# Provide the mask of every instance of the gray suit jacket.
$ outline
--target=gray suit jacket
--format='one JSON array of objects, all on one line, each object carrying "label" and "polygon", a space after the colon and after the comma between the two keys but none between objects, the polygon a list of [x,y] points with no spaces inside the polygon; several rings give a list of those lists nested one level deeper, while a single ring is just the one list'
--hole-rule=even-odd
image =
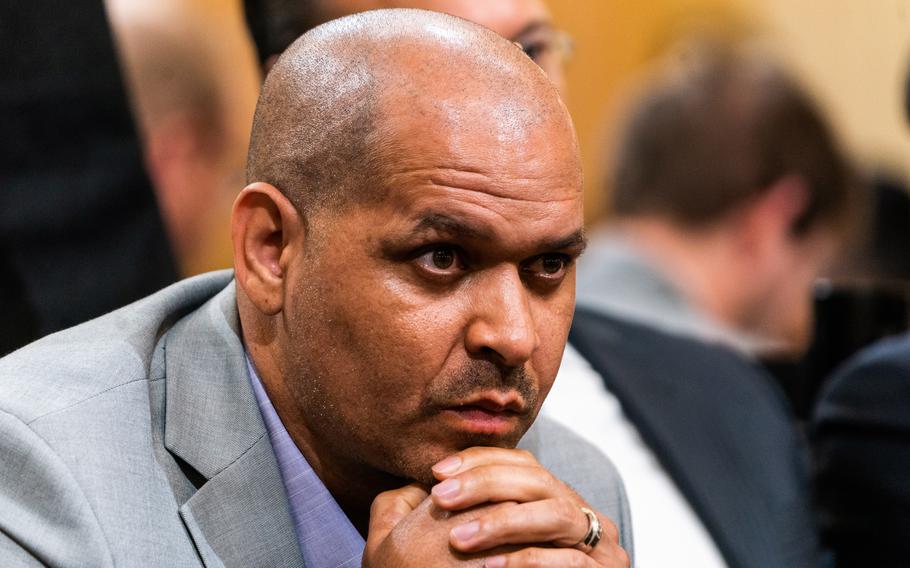
[{"label": "gray suit jacket", "polygon": [[[0,566],[134,566],[302,566],[280,473],[248,379],[239,332],[235,290],[229,270],[186,280],[113,313],[43,339],[0,360]],[[521,444],[619,526],[624,546],[631,552],[630,522],[623,486],[611,464],[593,448],[553,424],[538,420]]]}]

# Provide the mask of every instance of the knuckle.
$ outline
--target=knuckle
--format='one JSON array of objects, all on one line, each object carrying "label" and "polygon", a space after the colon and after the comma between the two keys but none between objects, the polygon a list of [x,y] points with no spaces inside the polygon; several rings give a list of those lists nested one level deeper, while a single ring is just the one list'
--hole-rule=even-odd
[{"label": "knuckle", "polygon": [[626,567],[630,567],[630,559],[627,552],[621,546],[617,546],[615,555],[617,560],[621,566]]},{"label": "knuckle", "polygon": [[514,563],[523,566],[534,568],[541,568],[557,566],[561,568],[580,568],[588,565],[589,557],[577,550],[571,549],[555,549],[527,548],[515,554],[519,561]]},{"label": "knuckle", "polygon": [[481,467],[466,471],[461,473],[456,476],[461,483],[460,497],[463,498],[468,495],[471,495],[481,490],[489,484],[491,478],[490,474],[485,468]]},{"label": "knuckle", "polygon": [[561,526],[571,526],[577,523],[580,515],[583,515],[578,506],[566,499],[557,499],[555,502],[555,511],[556,517]]},{"label": "knuckle", "polygon": [[542,551],[536,548],[527,548],[519,553],[521,560],[521,565],[531,567],[529,568],[541,567],[545,566]]},{"label": "knuckle", "polygon": [[484,448],[478,446],[474,446],[462,450],[452,455],[460,456],[464,460],[474,457],[483,452]]},{"label": "knuckle", "polygon": [[531,450],[519,449],[513,450],[518,452],[518,457],[521,463],[525,465],[532,466],[542,467],[538,461],[536,456],[529,451]]},{"label": "knuckle", "polygon": [[390,502],[394,497],[391,491],[385,491],[377,495],[372,502],[371,507],[371,513],[374,513],[387,507]]},{"label": "knuckle", "polygon": [[550,495],[562,494],[566,494],[567,486],[559,479],[553,475],[548,470],[544,470],[546,473],[543,479],[544,490],[546,490]]},{"label": "knuckle", "polygon": [[477,482],[486,485],[497,481],[497,470],[495,466],[486,465],[476,468],[474,475]]},{"label": "knuckle", "polygon": [[619,531],[617,525],[610,519],[599,514],[598,515],[603,531],[605,537],[612,542],[618,542],[620,537]]},{"label": "knuckle", "polygon": [[514,450],[520,458],[524,461],[533,463],[537,464],[537,460],[533,453],[528,450],[519,448],[519,449]]},{"label": "knuckle", "polygon": [[579,551],[573,550],[566,558],[567,562],[560,564],[571,568],[581,568],[588,565],[590,558],[589,556]]},{"label": "knuckle", "polygon": [[495,512],[478,517],[477,521],[479,526],[478,535],[486,538],[497,537],[502,530],[505,524],[500,515]]}]

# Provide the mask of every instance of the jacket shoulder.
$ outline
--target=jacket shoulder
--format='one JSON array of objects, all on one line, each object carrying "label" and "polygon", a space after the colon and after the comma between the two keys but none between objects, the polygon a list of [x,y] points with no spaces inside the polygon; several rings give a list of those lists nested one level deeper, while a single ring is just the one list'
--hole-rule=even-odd
[{"label": "jacket shoulder", "polygon": [[63,461],[37,434],[17,418],[0,410],[0,455],[5,456],[0,462],[0,507],[4,512],[4,518],[0,525],[0,564],[5,566],[76,565],[113,566],[113,561],[106,540],[96,517],[81,488]]},{"label": "jacket shoulder", "polygon": [[905,410],[910,399],[910,335],[904,335],[879,342],[855,355],[833,374],[820,395],[815,415],[816,427],[829,423],[851,422],[857,424],[865,422],[868,427],[892,428],[898,425],[905,429],[910,428],[910,418]]},{"label": "jacket shoulder", "polygon": [[555,476],[571,487],[593,507],[613,520],[620,532],[620,543],[629,555],[633,557],[633,535],[628,501],[622,479],[611,460],[594,446],[555,421],[540,415],[518,446],[534,454],[538,461]]},{"label": "jacket shoulder", "polygon": [[151,366],[153,352],[158,339],[176,320],[205,301],[231,281],[231,271],[219,271],[184,280],[125,307],[90,321],[45,337],[0,359],[0,409],[27,424],[45,415],[67,408],[128,383],[147,380],[156,372]]}]

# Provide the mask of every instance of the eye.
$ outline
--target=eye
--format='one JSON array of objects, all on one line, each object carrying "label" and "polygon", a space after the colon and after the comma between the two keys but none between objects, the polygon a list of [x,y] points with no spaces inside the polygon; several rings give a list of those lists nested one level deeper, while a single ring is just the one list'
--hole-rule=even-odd
[{"label": "eye", "polygon": [[539,64],[542,57],[549,47],[544,41],[531,41],[529,42],[521,42],[522,49],[527,56],[534,61]]},{"label": "eye", "polygon": [[415,262],[422,271],[434,278],[447,278],[456,276],[465,270],[465,264],[462,253],[455,247],[448,245],[438,245],[427,249],[416,257]]},{"label": "eye", "polygon": [[432,251],[432,262],[435,267],[442,270],[450,268],[455,260],[455,254],[451,249],[445,248],[437,248]]},{"label": "eye", "polygon": [[549,275],[552,275],[557,273],[564,269],[565,265],[565,259],[557,257],[546,257],[541,260],[541,265],[544,272]]},{"label": "eye", "polygon": [[526,276],[548,284],[554,284],[560,282],[565,276],[567,269],[571,262],[571,258],[564,254],[547,254],[536,257],[522,266],[522,271]]}]

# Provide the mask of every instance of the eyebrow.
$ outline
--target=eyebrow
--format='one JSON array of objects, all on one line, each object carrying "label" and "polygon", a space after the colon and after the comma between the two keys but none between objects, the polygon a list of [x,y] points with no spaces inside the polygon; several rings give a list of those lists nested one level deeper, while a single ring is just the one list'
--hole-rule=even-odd
[{"label": "eyebrow", "polygon": [[[494,234],[491,230],[441,213],[428,213],[423,216],[412,231],[415,235],[427,230],[434,230],[440,233],[455,237],[479,240],[483,239],[488,240],[492,239]],[[584,229],[580,228],[570,235],[553,240],[540,242],[535,245],[535,249],[548,251],[569,250],[572,254],[579,255],[583,252],[587,245],[587,239],[584,233]]]},{"label": "eyebrow", "polygon": [[424,215],[412,231],[413,234],[418,234],[429,229],[455,237],[462,237],[472,239],[487,239],[492,238],[493,234],[489,229],[477,226],[459,219],[454,218],[444,214],[436,213],[430,213]]},{"label": "eyebrow", "polygon": [[550,30],[555,29],[553,23],[548,20],[544,20],[540,21],[535,21],[530,23],[510,38],[511,41],[517,41],[527,35],[540,30]]},{"label": "eyebrow", "polygon": [[579,229],[570,235],[557,241],[540,243],[542,244],[538,247],[543,250],[564,250],[571,249],[574,255],[581,255],[586,248],[588,242],[583,229]]}]

